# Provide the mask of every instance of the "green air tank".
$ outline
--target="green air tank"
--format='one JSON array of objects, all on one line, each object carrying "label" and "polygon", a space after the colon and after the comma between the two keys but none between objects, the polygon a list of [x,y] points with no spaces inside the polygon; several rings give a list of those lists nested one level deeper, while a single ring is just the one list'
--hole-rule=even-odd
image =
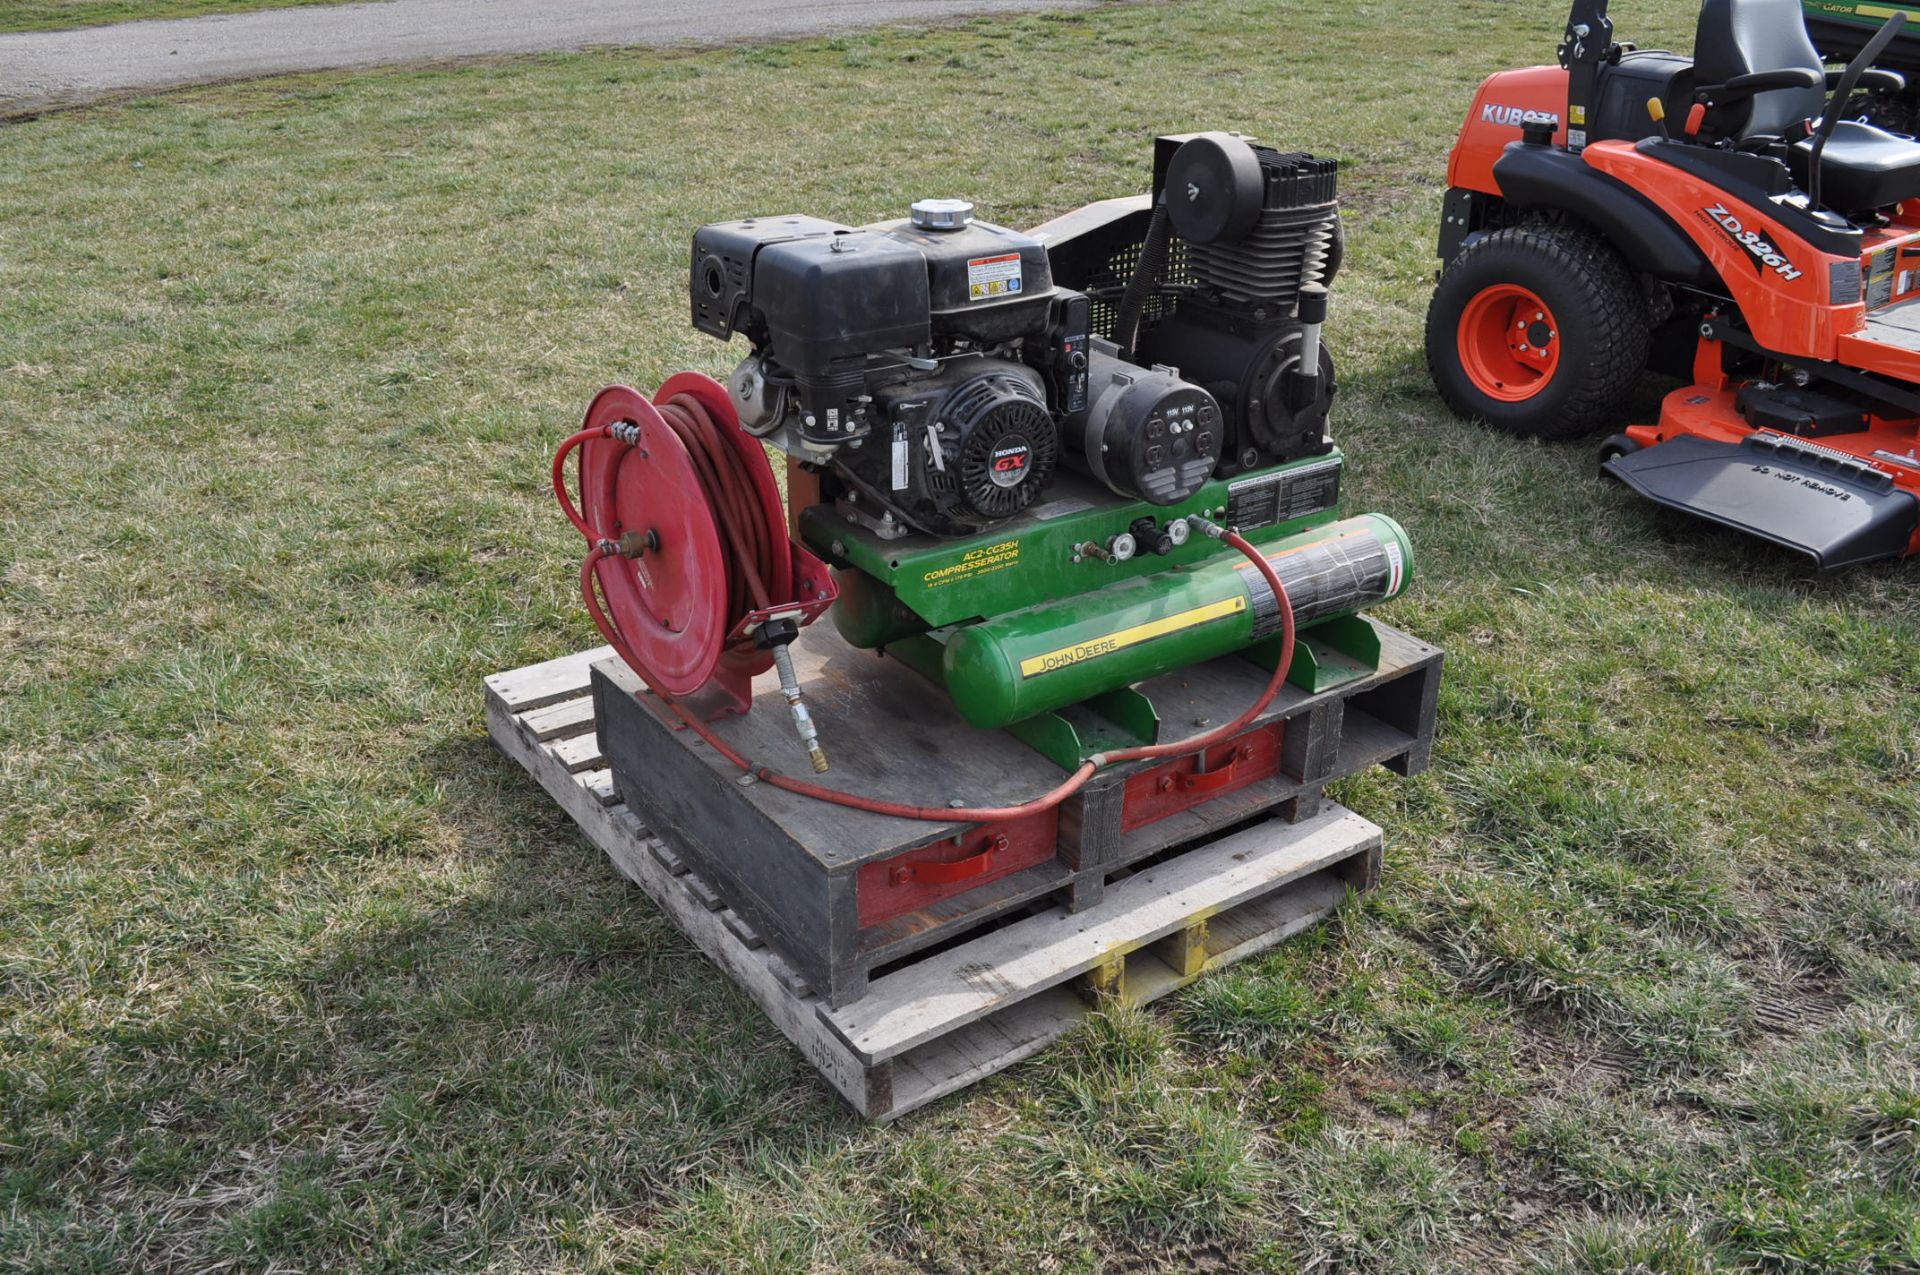
[{"label": "green air tank", "polygon": [[[1280,632],[1278,606],[1263,576],[1241,554],[1225,549],[1197,565],[1129,579],[1090,593],[1018,610],[931,635],[945,644],[940,671],[953,702],[970,722],[982,728],[997,728],[1174,670],[1248,647]],[[1347,615],[1400,594],[1412,573],[1411,547],[1401,526],[1385,516],[1366,514],[1258,544],[1286,588],[1299,626]]]}]

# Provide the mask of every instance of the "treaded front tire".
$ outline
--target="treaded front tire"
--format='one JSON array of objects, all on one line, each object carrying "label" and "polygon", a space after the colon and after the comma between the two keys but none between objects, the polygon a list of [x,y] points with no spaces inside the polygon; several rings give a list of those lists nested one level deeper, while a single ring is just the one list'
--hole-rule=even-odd
[{"label": "treaded front tire", "polygon": [[1651,329],[1647,305],[1632,272],[1609,244],[1588,230],[1566,225],[1523,225],[1495,231],[1469,244],[1447,265],[1435,289],[1428,311],[1425,344],[1430,374],[1443,399],[1456,413],[1518,436],[1559,440],[1583,436],[1614,419],[1646,368]]}]

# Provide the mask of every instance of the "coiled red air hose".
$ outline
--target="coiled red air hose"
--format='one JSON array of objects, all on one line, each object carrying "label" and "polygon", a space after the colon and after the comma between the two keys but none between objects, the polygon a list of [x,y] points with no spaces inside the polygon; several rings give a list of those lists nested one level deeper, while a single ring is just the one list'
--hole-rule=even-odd
[{"label": "coiled red air hose", "polygon": [[[591,439],[619,437],[619,426],[601,426],[577,432],[561,445],[552,464],[553,487],[563,510],[591,547],[581,566],[581,587],[586,606],[601,634],[667,707],[722,757],[760,781],[804,797],[886,816],[939,823],[997,823],[1044,811],[1066,800],[1104,766],[1126,761],[1197,754],[1237,734],[1270,705],[1286,679],[1295,648],[1296,622],[1285,587],[1267,558],[1236,532],[1206,524],[1219,538],[1248,558],[1274,593],[1281,622],[1280,651],[1266,688],[1241,715],[1221,726],[1178,741],[1112,750],[1091,756],[1056,788],[1026,802],[1004,807],[915,806],[840,792],[759,766],[736,751],[676,699],[662,692],[647,668],[613,624],[599,598],[597,563],[618,551],[615,542],[584,520],[566,488],[565,461],[574,450]],[[769,543],[761,521],[753,516],[753,486],[738,453],[720,436],[721,425],[691,396],[679,395],[655,405],[688,449],[729,546],[729,627],[751,607],[766,605],[765,584],[774,556],[786,547]]]}]

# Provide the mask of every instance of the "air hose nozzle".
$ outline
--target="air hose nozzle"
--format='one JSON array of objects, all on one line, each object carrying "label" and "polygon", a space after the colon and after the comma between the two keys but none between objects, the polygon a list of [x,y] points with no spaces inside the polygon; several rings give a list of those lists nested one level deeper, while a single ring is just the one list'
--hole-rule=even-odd
[{"label": "air hose nozzle", "polygon": [[831,764],[819,742],[818,733],[807,707],[803,701],[803,694],[792,661],[788,644],[774,645],[772,650],[783,694],[789,704],[796,728],[816,773],[825,773]]}]

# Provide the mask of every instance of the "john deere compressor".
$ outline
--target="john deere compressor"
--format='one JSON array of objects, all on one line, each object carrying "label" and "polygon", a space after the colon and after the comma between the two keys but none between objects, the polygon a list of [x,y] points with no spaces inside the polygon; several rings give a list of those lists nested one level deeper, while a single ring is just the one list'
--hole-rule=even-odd
[{"label": "john deere compressor", "polygon": [[[756,217],[700,227],[692,242],[690,313],[697,330],[747,347],[725,385],[696,373],[674,376],[650,399],[625,386],[603,390],[553,462],[556,492],[590,547],[580,575],[586,602],[607,639],[683,723],[751,775],[793,793],[909,819],[986,821],[1059,803],[1101,767],[1138,758],[1197,756],[1246,727],[1291,675],[1308,686],[1367,670],[1365,642],[1336,660],[1342,618],[1403,591],[1413,564],[1406,536],[1389,517],[1337,513],[1344,459],[1327,436],[1336,369],[1320,336],[1342,250],[1334,161],[1264,147],[1230,133],[1158,138],[1150,196],[1094,203],[1026,233],[981,220],[963,199],[923,198],[903,217],[857,228],[806,215]],[[925,804],[876,799],[784,775],[779,757],[744,757],[710,728],[723,715],[747,711],[750,678],[777,666],[802,755],[827,772],[836,732],[860,732],[860,720],[813,720],[788,645],[823,614],[850,645],[909,664],[979,730],[1009,730],[1070,774],[1023,806],[973,809],[930,781]],[[1161,738],[1160,716],[1129,687],[1235,651],[1266,665],[1272,677],[1240,718]],[[1328,635],[1312,656],[1294,634],[1311,626]],[[785,506],[767,449],[785,456]],[[565,463],[580,452],[576,501]]]}]

